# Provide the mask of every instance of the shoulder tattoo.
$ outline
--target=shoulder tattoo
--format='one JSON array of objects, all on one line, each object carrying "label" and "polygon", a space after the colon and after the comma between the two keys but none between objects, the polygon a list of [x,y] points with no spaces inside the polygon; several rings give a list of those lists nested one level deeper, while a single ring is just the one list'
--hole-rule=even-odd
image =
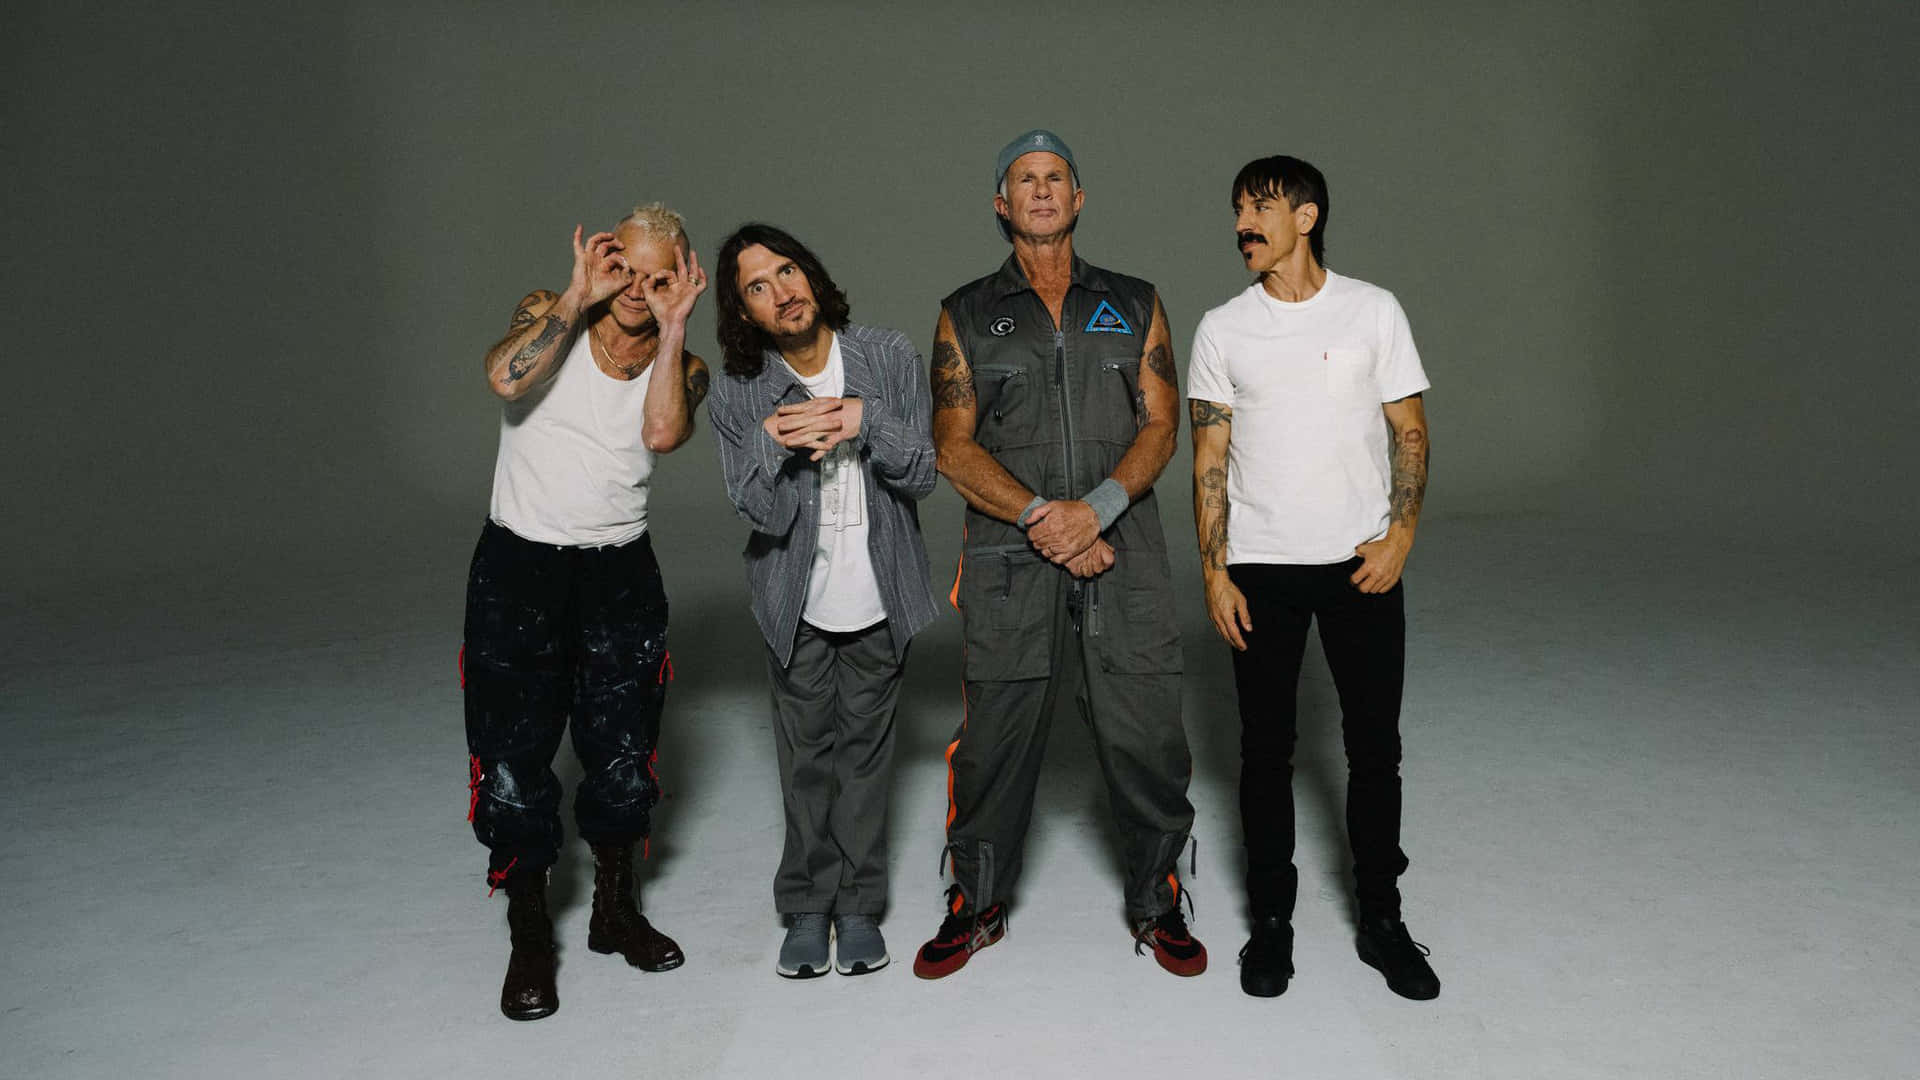
[{"label": "shoulder tattoo", "polygon": [[973,408],[976,403],[976,394],[971,375],[957,345],[950,341],[943,340],[935,342],[931,364],[931,380],[935,409],[958,408]]}]

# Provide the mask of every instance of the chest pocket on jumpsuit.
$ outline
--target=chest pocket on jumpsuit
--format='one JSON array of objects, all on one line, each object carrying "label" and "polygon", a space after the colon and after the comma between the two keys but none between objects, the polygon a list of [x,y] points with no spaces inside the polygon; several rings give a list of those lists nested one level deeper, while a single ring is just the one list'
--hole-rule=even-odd
[{"label": "chest pocket on jumpsuit", "polygon": [[984,364],[971,369],[975,389],[979,437],[984,441],[993,438],[993,431],[1011,419],[1016,423],[1022,420],[1022,410],[1030,394],[1026,369],[1018,365],[1000,364]]}]

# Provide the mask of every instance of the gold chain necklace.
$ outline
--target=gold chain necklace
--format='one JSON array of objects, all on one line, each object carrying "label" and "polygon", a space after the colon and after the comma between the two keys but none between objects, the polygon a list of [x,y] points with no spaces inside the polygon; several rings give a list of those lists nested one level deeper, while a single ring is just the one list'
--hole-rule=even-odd
[{"label": "gold chain necklace", "polygon": [[591,339],[598,347],[610,366],[628,379],[634,378],[654,358],[650,356],[637,362],[631,367],[623,365],[616,360],[611,351],[600,338],[595,327],[589,326],[589,334]]}]

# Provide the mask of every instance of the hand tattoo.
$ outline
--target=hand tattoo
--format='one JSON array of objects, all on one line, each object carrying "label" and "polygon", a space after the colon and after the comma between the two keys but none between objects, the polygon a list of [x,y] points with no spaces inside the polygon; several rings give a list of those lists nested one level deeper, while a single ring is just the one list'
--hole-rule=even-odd
[{"label": "hand tattoo", "polygon": [[931,368],[931,378],[935,409],[975,407],[977,398],[971,375],[957,345],[950,341],[937,341],[934,346]]}]

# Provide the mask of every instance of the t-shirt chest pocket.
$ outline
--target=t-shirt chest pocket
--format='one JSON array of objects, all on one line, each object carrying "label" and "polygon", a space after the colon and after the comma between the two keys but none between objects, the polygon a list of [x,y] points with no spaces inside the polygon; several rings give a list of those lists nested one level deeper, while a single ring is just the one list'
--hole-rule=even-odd
[{"label": "t-shirt chest pocket", "polygon": [[1322,356],[1326,391],[1333,401],[1378,403],[1378,396],[1372,369],[1372,358],[1369,350],[1362,348],[1343,347],[1324,349]]}]

